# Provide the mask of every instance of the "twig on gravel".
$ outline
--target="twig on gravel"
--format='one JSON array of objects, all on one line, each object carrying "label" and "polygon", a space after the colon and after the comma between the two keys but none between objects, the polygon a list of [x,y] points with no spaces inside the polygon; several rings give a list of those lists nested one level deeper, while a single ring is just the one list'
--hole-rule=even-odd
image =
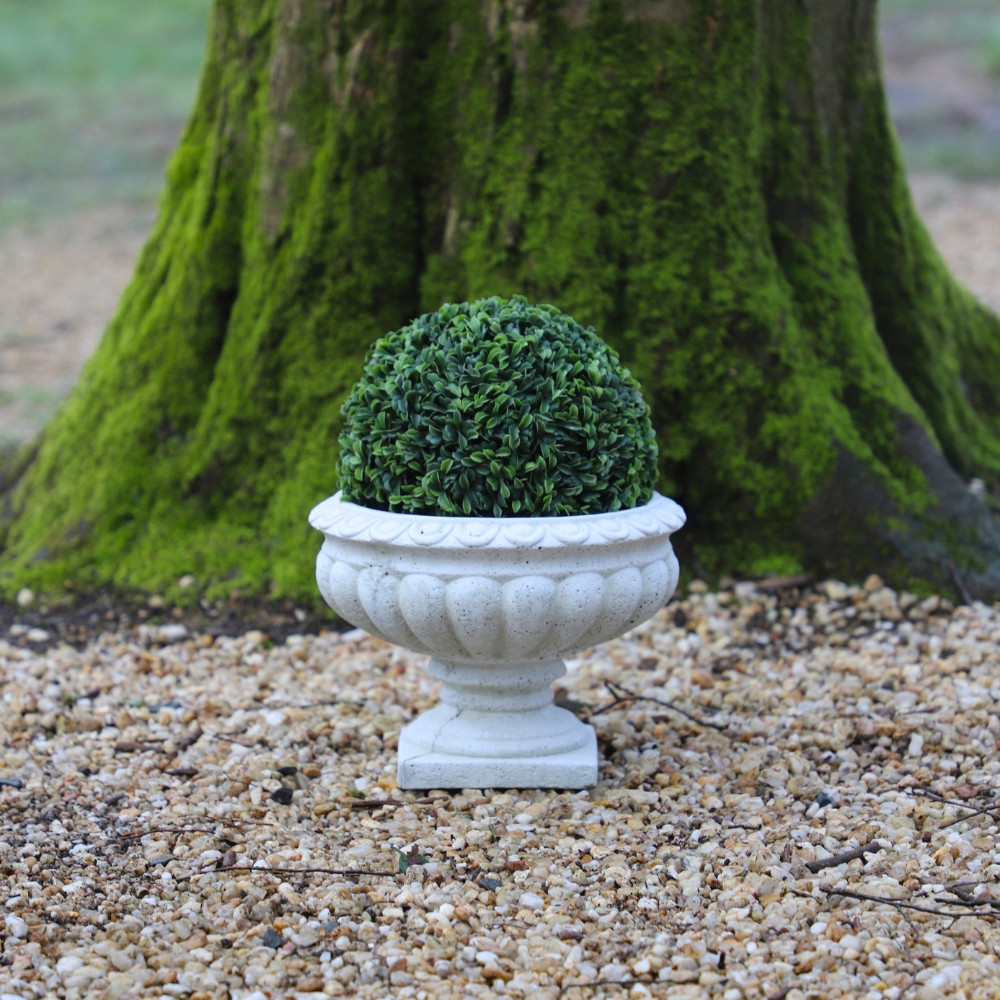
[{"label": "twig on gravel", "polygon": [[978,809],[965,805],[960,806],[971,811],[966,814],[941,825],[938,829],[946,829],[959,823],[981,815],[986,815],[994,819],[1000,820],[1000,813],[997,811],[1000,807],[1000,803],[996,801],[986,806]]},{"label": "twig on gravel", "polygon": [[199,727],[178,741],[173,752],[178,753],[190,748],[199,740],[204,733],[202,729]]},{"label": "twig on gravel", "polygon": [[407,804],[400,800],[389,798],[384,799],[352,799],[349,803],[349,808],[353,810],[366,810],[375,811],[382,808],[397,807]]},{"label": "twig on gravel", "polygon": [[879,840],[873,840],[866,843],[840,853],[823,858],[819,858],[805,863],[805,867],[812,873],[817,873],[825,868],[838,866],[856,859],[864,859],[867,853],[876,853],[886,847],[886,843]]},{"label": "twig on gravel", "polygon": [[166,742],[165,738],[150,738],[143,741],[119,741],[114,744],[114,751],[123,753],[157,751],[163,750],[162,744]]},{"label": "twig on gravel", "polygon": [[[924,906],[889,897],[877,896],[851,890],[834,888],[829,886],[821,886],[820,891],[830,895],[838,895],[863,901],[868,901],[893,906],[900,910],[905,909],[951,918],[962,916],[963,914],[937,908]],[[976,904],[963,902],[959,900],[942,900],[938,901],[951,905],[975,905],[987,907],[986,911],[981,911],[977,915],[985,918],[1000,919],[1000,912],[991,912],[990,908],[996,906],[996,901],[981,901]]]},{"label": "twig on gravel", "polygon": [[[959,889],[960,883],[945,890],[953,895],[955,899],[936,897],[937,901],[958,906],[979,907],[985,907],[989,909],[1000,911],[1000,900],[992,899],[981,899],[974,896],[970,893]],[[973,883],[977,885],[986,883]]]},{"label": "twig on gravel", "polygon": [[643,701],[658,705],[680,714],[693,723],[727,733],[728,726],[701,719],[672,703],[650,696],[641,695],[613,682],[605,680],[605,686],[614,699],[612,703],[589,713],[589,719],[630,702]]},{"label": "twig on gravel", "polygon": [[200,833],[213,834],[217,831],[211,828],[203,827],[155,827],[142,830],[127,831],[113,838],[119,841],[136,840],[140,839],[146,836],[158,833],[169,833],[173,834],[190,833]]},{"label": "twig on gravel", "polygon": [[352,799],[349,804],[351,809],[364,810],[377,810],[384,807],[397,807],[407,805],[427,805],[439,801],[447,801],[451,797],[444,795],[426,797],[409,802],[393,798],[375,799]]},{"label": "twig on gravel", "polygon": [[[171,833],[175,834],[188,833],[194,833],[217,834],[217,829],[208,827],[196,827],[164,826],[124,832],[113,838],[120,841],[141,839],[146,836],[158,833]],[[240,829],[246,826],[272,826],[277,825],[269,821],[244,818],[237,820],[222,816],[215,821],[226,827],[234,829]]]},{"label": "twig on gravel", "polygon": [[933,789],[914,789],[914,794],[921,795],[928,798],[966,810],[966,814],[958,817],[941,825],[936,829],[943,830],[979,815],[986,815],[994,819],[1000,820],[1000,799],[980,808],[976,808],[963,801],[947,798]]},{"label": "twig on gravel", "polygon": [[245,742],[237,739],[235,735],[220,733],[214,733],[213,738],[220,741],[234,743],[246,748],[252,748],[260,746],[264,746],[270,748],[271,744],[266,740],[263,739],[251,742]]},{"label": "twig on gravel", "polygon": [[278,709],[294,709],[303,710],[312,708],[342,706],[349,706],[361,708],[365,706],[365,702],[358,700],[323,699],[312,701],[287,701],[265,702],[251,702],[232,706],[232,711],[260,711]]},{"label": "twig on gravel", "polygon": [[968,808],[965,803],[954,799],[950,799],[938,792],[932,788],[913,788],[912,794],[930,798],[945,803],[964,807]]},{"label": "twig on gravel", "polygon": [[231,865],[193,873],[189,875],[177,877],[176,881],[187,881],[198,877],[226,872],[245,872],[254,873],[258,872],[282,876],[308,874],[324,874],[340,876],[398,877],[399,871],[377,870],[356,870],[336,869],[320,867],[275,867],[263,866]]}]

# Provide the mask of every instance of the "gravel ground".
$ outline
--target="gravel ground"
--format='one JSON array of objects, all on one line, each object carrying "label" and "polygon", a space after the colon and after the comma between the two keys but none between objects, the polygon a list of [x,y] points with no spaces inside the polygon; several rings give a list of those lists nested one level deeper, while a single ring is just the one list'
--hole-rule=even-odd
[{"label": "gravel ground", "polygon": [[355,631],[295,636],[274,645],[260,632],[228,637],[145,623],[96,638],[84,647],[36,645],[27,625],[15,625],[0,642],[2,673],[0,789],[3,945],[0,996],[116,997],[257,998],[285,996],[726,998],[995,998],[1000,977],[1000,724],[996,662],[1000,609],[898,595],[872,577],[863,587],[744,584],[713,594],[698,584],[642,628],[575,658],[557,696],[596,724],[603,757],[599,786],[583,792],[484,790],[403,792],[394,783],[398,729],[435,700],[435,687],[417,659]]}]

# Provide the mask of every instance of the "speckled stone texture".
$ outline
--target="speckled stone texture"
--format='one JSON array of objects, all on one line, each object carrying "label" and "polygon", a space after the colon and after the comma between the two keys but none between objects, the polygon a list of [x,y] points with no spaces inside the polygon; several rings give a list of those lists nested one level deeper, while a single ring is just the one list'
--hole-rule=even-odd
[{"label": "speckled stone texture", "polygon": [[436,702],[439,686],[409,652],[354,630],[272,641],[260,631],[228,636],[200,633],[175,619],[96,635],[85,646],[49,645],[26,621],[0,633],[0,993],[26,1000],[151,997],[232,1000],[325,996],[378,1000],[585,1000],[747,1000],[996,1000],[1000,971],[1000,712],[1000,608],[896,593],[873,577],[864,587],[764,582],[710,592],[698,583],[637,629],[570,659],[557,696],[594,724],[602,754],[597,785],[583,790],[401,790],[395,777],[399,728]]}]

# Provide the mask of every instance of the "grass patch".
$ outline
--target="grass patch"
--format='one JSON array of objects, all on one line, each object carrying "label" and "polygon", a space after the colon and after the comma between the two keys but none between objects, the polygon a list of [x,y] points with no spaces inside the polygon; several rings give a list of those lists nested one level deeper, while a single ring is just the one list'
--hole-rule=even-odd
[{"label": "grass patch", "polygon": [[148,0],[127,6],[116,0],[0,0],[0,177],[4,177],[4,197],[0,207],[0,224],[42,221],[66,211],[112,201],[155,202],[162,187],[164,167],[193,102],[204,51],[211,0]]}]

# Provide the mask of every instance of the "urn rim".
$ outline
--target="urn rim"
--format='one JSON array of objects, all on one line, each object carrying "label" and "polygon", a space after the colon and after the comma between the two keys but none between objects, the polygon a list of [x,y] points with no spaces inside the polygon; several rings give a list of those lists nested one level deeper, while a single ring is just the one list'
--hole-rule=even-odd
[{"label": "urn rim", "polygon": [[686,520],[685,512],[675,501],[656,492],[645,505],[616,511],[574,515],[485,517],[398,513],[361,506],[342,499],[342,491],[338,491],[312,508],[308,518],[310,525],[329,538],[335,538],[440,548],[542,548],[603,545],[619,541],[668,536],[682,527]]}]

